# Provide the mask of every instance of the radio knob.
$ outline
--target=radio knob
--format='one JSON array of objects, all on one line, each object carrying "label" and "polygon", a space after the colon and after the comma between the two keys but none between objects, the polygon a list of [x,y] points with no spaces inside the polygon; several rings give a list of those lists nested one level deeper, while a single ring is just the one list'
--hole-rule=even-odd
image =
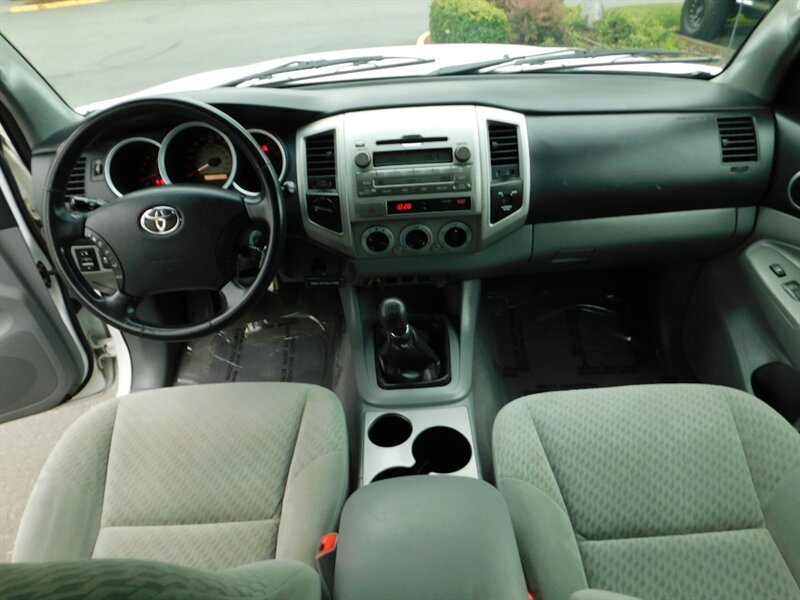
[{"label": "radio knob", "polygon": [[464,162],[468,161],[471,157],[471,152],[468,146],[463,145],[459,146],[455,149],[454,155],[456,159],[460,162]]},{"label": "radio knob", "polygon": [[418,229],[414,228],[407,232],[404,237],[404,243],[409,249],[416,250],[420,250],[426,247],[430,241],[430,237],[427,232],[422,229]]},{"label": "radio knob", "polygon": [[365,241],[366,246],[371,252],[380,253],[388,249],[391,241],[385,232],[377,230],[368,235]]},{"label": "radio knob", "polygon": [[366,152],[361,151],[356,154],[354,158],[355,165],[361,168],[365,168],[369,166],[371,162],[370,155]]}]

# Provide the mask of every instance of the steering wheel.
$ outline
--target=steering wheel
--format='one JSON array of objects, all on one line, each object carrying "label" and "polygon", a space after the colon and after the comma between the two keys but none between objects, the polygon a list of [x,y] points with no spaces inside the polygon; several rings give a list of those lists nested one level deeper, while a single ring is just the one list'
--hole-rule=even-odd
[{"label": "steering wheel", "polygon": [[[103,321],[123,331],[143,337],[165,340],[184,340],[214,332],[232,320],[257,298],[274,276],[286,237],[283,199],[278,178],[257,143],[241,125],[218,109],[195,101],[172,99],[142,99],[116,106],[88,117],[58,149],[48,177],[43,212],[46,242],[57,271],[80,302]],[[198,184],[180,184],[152,187],[136,191],[86,213],[73,210],[67,202],[66,185],[73,165],[91,142],[110,127],[153,116],[162,115],[208,124],[228,137],[241,159],[251,164],[257,176],[259,187],[257,195],[246,196],[235,191]],[[147,296],[186,290],[215,290],[221,294],[222,309],[213,319],[175,325],[144,322],[135,310]],[[111,295],[98,294],[81,274],[71,252],[72,246],[87,245],[89,240],[112,266],[118,289]],[[260,247],[260,258],[255,277],[246,287],[235,280],[239,240],[249,226],[262,231],[266,240]]]}]

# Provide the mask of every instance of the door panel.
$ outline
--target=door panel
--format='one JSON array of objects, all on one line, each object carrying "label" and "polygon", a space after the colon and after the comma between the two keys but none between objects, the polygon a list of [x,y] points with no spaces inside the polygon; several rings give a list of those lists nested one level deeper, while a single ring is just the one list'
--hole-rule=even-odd
[{"label": "door panel", "polygon": [[[800,413],[800,301],[783,285],[795,281],[800,282],[800,219],[785,213],[761,207],[755,230],[746,243],[738,249],[708,262],[701,273],[689,306],[684,327],[684,347],[689,364],[701,381],[734,387],[756,394],[791,421],[795,421]],[[770,384],[764,386],[765,376]]]},{"label": "door panel", "polygon": [[42,411],[58,404],[77,391],[88,374],[89,362],[85,351],[66,326],[49,290],[40,274],[30,249],[15,217],[16,205],[10,205],[15,195],[15,186],[6,178],[9,171],[0,156],[0,258],[0,422]]}]

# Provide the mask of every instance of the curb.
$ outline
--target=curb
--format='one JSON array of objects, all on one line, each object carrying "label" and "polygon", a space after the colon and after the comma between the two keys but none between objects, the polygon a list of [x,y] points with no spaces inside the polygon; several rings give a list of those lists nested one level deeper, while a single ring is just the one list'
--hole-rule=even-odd
[{"label": "curb", "polygon": [[417,39],[416,41],[416,45],[423,45],[432,43],[431,40],[431,36],[430,31],[426,31],[420,35]]},{"label": "curb", "polygon": [[58,9],[93,4],[105,3],[108,0],[34,0],[11,6],[8,10],[9,13],[19,13]]}]

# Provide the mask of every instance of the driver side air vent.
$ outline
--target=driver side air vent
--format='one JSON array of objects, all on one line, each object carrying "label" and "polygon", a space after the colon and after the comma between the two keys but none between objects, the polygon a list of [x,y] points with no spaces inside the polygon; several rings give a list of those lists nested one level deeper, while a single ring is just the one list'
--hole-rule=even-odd
[{"label": "driver side air vent", "polygon": [[519,160],[518,133],[516,125],[494,121],[488,121],[488,127],[492,173],[492,179],[498,179],[519,176]]},{"label": "driver side air vent", "polygon": [[74,164],[69,176],[66,186],[66,196],[83,196],[85,193],[86,167],[87,163],[86,157],[81,156]]},{"label": "driver side air vent", "polygon": [[309,189],[320,190],[334,190],[336,186],[335,131],[329,131],[305,138],[307,175]]},{"label": "driver side air vent", "polygon": [[716,120],[720,138],[722,163],[758,161],[757,141],[754,122],[752,117],[723,117]]}]

